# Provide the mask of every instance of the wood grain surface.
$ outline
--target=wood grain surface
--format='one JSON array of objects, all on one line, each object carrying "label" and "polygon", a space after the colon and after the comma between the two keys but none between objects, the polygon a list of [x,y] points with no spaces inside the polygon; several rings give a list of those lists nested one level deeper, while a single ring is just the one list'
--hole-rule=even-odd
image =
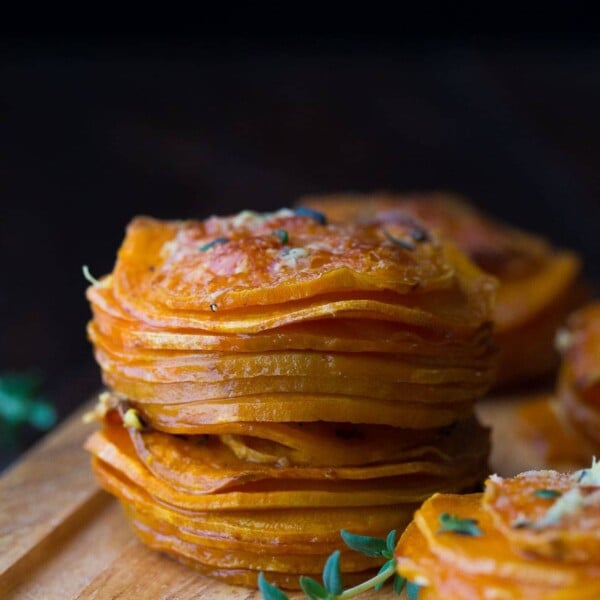
[{"label": "wood grain surface", "polygon": [[[97,488],[91,474],[88,456],[82,448],[83,440],[95,426],[81,424],[83,408],[40,443],[0,479],[0,598],[26,600],[107,600],[111,599],[186,600],[210,599],[257,600],[261,597],[255,590],[224,585],[197,574],[166,556],[150,551],[140,544],[131,533],[116,501]],[[525,469],[541,467],[535,451],[516,435],[516,414],[519,406],[535,397],[529,394],[485,400],[478,408],[480,419],[489,426],[493,424],[491,470],[503,475],[510,475]],[[394,598],[391,590],[362,595],[362,598]],[[290,598],[302,598],[302,594],[291,594]]]}]

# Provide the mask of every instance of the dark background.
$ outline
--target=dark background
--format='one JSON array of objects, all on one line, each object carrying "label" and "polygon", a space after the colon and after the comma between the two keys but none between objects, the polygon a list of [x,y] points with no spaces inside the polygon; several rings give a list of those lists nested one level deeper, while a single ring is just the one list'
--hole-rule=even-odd
[{"label": "dark background", "polygon": [[[393,189],[401,191],[443,188],[463,192],[489,212],[582,252],[591,280],[599,276],[600,107],[600,42],[592,33],[449,33],[440,28],[411,35],[238,35],[233,33],[162,35],[5,35],[0,42],[0,372],[38,370],[43,377],[43,391],[64,417],[98,388],[101,382],[83,331],[89,312],[83,294],[86,286],[80,266],[87,263],[95,276],[110,270],[127,221],[140,212],[161,217],[198,217],[248,208],[271,209],[291,204],[301,194],[347,190]],[[33,429],[22,432],[21,450],[36,436]],[[0,459],[5,465],[19,448]]]}]

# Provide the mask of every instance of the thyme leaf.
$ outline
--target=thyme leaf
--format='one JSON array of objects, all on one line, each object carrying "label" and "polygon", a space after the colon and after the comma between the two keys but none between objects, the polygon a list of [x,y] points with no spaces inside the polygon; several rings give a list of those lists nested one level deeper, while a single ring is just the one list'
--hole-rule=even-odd
[{"label": "thyme leaf", "polygon": [[323,582],[327,591],[332,595],[338,595],[342,593],[343,588],[341,571],[340,566],[340,551],[338,549],[330,555],[325,564],[323,571]]},{"label": "thyme leaf", "polygon": [[534,491],[534,495],[541,498],[546,499],[554,499],[562,496],[562,492],[556,490],[548,489],[539,489]]},{"label": "thyme leaf", "polygon": [[426,231],[422,229],[418,228],[416,228],[412,230],[410,234],[413,240],[417,242],[423,242],[428,241],[429,237]]},{"label": "thyme leaf", "polygon": [[303,591],[307,597],[311,600],[319,600],[331,598],[328,592],[323,586],[313,579],[307,576],[301,576],[299,580],[300,586]]},{"label": "thyme leaf", "polygon": [[418,600],[418,598],[421,586],[415,583],[411,582],[407,582],[406,585],[406,590],[409,600]]},{"label": "thyme leaf", "polygon": [[393,589],[396,594],[396,595],[400,595],[405,586],[407,582],[406,579],[401,576],[397,574],[394,576],[393,585]]},{"label": "thyme leaf", "polygon": [[198,249],[199,252],[205,252],[210,249],[217,245],[227,243],[229,242],[229,239],[225,237],[218,237],[213,240],[200,246]]},{"label": "thyme leaf", "polygon": [[388,552],[392,554],[389,558],[392,558],[394,550],[396,545],[396,530],[391,530],[386,539],[386,547]]},{"label": "thyme leaf", "polygon": [[412,242],[398,238],[392,235],[388,230],[384,228],[383,232],[387,240],[395,245],[407,250],[414,250],[416,246]]},{"label": "thyme leaf", "polygon": [[437,533],[439,534],[449,532],[467,536],[479,537],[483,535],[482,531],[477,525],[478,521],[474,519],[468,518],[462,519],[455,515],[444,512],[438,516],[440,527]]},{"label": "thyme leaf", "polygon": [[312,218],[320,224],[325,225],[327,224],[327,220],[326,216],[322,213],[318,211],[305,207],[299,207],[294,209],[294,213],[299,216],[307,216]]},{"label": "thyme leaf", "polygon": [[288,232],[284,229],[278,229],[272,232],[278,238],[282,245],[283,244],[288,244],[289,240],[289,236]]},{"label": "thyme leaf", "polygon": [[343,529],[342,529],[340,533],[343,540],[350,548],[360,553],[370,557],[378,557],[383,556],[383,552],[387,550],[386,540],[368,536],[358,535],[350,533]]},{"label": "thyme leaf", "polygon": [[265,578],[262,572],[258,576],[258,587],[262,595],[264,600],[288,600],[287,595],[274,585],[269,583]]}]

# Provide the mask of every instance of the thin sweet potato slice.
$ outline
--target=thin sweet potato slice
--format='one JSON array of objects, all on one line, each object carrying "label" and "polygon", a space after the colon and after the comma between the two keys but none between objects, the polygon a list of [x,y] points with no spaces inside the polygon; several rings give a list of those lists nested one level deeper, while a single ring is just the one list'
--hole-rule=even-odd
[{"label": "thin sweet potato slice", "polygon": [[[223,310],[249,306],[277,304],[341,290],[392,290],[400,294],[408,293],[417,281],[425,289],[444,289],[453,277],[452,269],[445,261],[439,245],[430,241],[417,245],[410,251],[389,241],[379,227],[341,226],[327,226],[307,217],[283,210],[269,215],[250,215],[246,218],[235,217],[213,217],[203,222],[175,222],[167,223],[146,218],[138,218],[129,225],[126,238],[120,250],[114,276],[117,295],[137,293],[149,301],[177,310],[208,310],[213,302]],[[287,232],[289,243],[283,244],[274,233],[282,230]],[[406,230],[396,235],[406,235]]]},{"label": "thin sweet potato slice", "polygon": [[[503,579],[514,580],[525,585],[546,586],[552,589],[558,589],[563,586],[577,585],[586,580],[590,581],[600,576],[600,564],[571,564],[561,560],[528,560],[511,547],[509,540],[496,528],[495,523],[488,511],[482,508],[482,494],[461,495],[437,494],[423,504],[422,508],[415,514],[415,522],[423,535],[431,552],[459,572],[475,576],[493,576]],[[455,515],[462,519],[466,518],[475,519],[482,534],[478,536],[466,536],[453,533],[439,533],[440,527],[439,517],[444,513]]]},{"label": "thin sweet potato slice", "polygon": [[[400,575],[423,586],[419,593],[419,600],[478,600],[482,598],[492,598],[516,600],[545,600],[555,597],[554,593],[559,593],[560,588],[551,588],[547,585],[523,583],[514,579],[497,577],[493,574],[483,575],[459,572],[453,564],[447,562],[431,552],[426,539],[413,521],[405,530],[396,548],[397,569]],[[567,596],[564,598],[574,598],[579,596]],[[578,592],[586,586],[581,585]]]},{"label": "thin sweet potato slice", "polygon": [[[440,439],[437,444],[421,444],[395,452],[394,456],[371,464],[337,465],[333,462],[327,464],[323,457],[314,464],[299,465],[293,462],[294,455],[279,444],[254,438],[232,439],[228,435],[185,438],[154,431],[137,431],[131,427],[128,431],[137,454],[142,461],[156,477],[177,488],[191,490],[195,493],[209,493],[245,483],[264,479],[301,480],[364,480],[415,474],[434,475],[458,478],[471,468],[477,468],[484,462],[488,452],[487,432],[472,422],[471,427],[457,427],[447,440]],[[120,424],[106,424],[105,433],[110,440],[122,436]],[[403,433],[399,429],[398,438]]]},{"label": "thin sweet potato slice", "polygon": [[171,486],[154,476],[138,458],[127,434],[108,437],[105,433],[97,432],[88,439],[85,447],[99,459],[114,467],[138,485],[147,489],[149,493],[164,502],[184,509],[197,510],[236,510],[248,508],[268,509],[276,508],[371,506],[416,502],[427,497],[437,489],[446,489],[450,491],[465,489],[475,484],[485,466],[481,465],[479,469],[470,469],[459,478],[421,474],[374,479],[367,482],[343,480],[339,481],[301,480],[251,482],[247,484],[229,488],[224,492],[204,494]]},{"label": "thin sweet potato slice", "polygon": [[347,528],[354,533],[385,536],[391,529],[402,529],[411,520],[416,504],[405,504],[369,507],[368,512],[362,507],[299,508],[291,509],[219,511],[190,511],[162,503],[107,464],[94,460],[94,472],[101,486],[129,506],[134,506],[136,510],[152,514],[155,518],[179,527],[185,527],[203,536],[206,544],[221,547],[261,548],[272,551],[274,546],[297,553],[316,553],[321,546],[331,551],[340,545],[340,529]]},{"label": "thin sweet potato slice", "polygon": [[[155,395],[149,395],[155,402],[149,403],[143,400],[148,396],[142,392],[150,389],[148,385],[141,387],[120,384],[115,388],[135,400],[134,404],[155,429],[171,433],[192,434],[203,434],[209,426],[233,422],[294,422],[337,421],[342,417],[346,423],[359,424],[377,424],[421,430],[448,426],[457,421],[466,419],[473,414],[473,401],[460,401],[460,397],[454,402],[443,404],[420,403],[394,400],[380,400],[363,396],[345,396],[333,394],[296,393],[262,394],[229,398],[213,398],[209,400],[184,401],[202,396],[203,391],[187,387],[181,390],[151,388]],[[468,396],[468,390],[449,390],[442,388],[434,397],[446,394],[451,397],[457,395]],[[401,395],[404,390],[400,389],[396,392]]]},{"label": "thin sweet potato slice", "polygon": [[328,319],[294,324],[254,334],[240,334],[212,333],[208,331],[159,327],[150,325],[132,317],[120,308],[110,287],[93,286],[87,290],[95,318],[88,330],[91,336],[98,332],[131,351],[137,351],[144,348],[163,350],[194,350],[222,352],[257,352],[277,350],[302,350],[307,349],[328,351],[417,353],[421,355],[441,356],[447,359],[454,357],[477,357],[490,351],[489,324],[485,324],[471,333],[466,332],[462,335],[428,329],[371,320],[343,319]]},{"label": "thin sweet potato slice", "polygon": [[[495,526],[516,550],[535,555],[572,562],[600,562],[600,482],[600,476],[593,477],[593,473],[598,471],[598,467],[582,471],[575,475],[548,470],[526,472],[512,478],[491,477],[487,483],[482,506],[490,514]],[[593,479],[593,484],[587,484],[587,478],[583,478],[584,485],[576,481],[583,472]]]}]

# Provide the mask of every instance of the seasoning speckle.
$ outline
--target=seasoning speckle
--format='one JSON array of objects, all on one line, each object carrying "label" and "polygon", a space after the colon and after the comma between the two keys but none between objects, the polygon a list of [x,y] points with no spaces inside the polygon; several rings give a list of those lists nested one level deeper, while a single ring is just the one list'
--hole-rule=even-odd
[{"label": "seasoning speckle", "polygon": [[136,409],[130,408],[125,413],[123,417],[123,422],[124,426],[128,428],[132,428],[138,431],[142,431],[145,426],[140,416],[138,411]]},{"label": "seasoning speckle", "polygon": [[304,207],[299,207],[293,210],[296,215],[310,217],[322,225],[326,225],[327,221],[326,216],[322,213],[312,209]]},{"label": "seasoning speckle", "polygon": [[424,242],[428,240],[428,235],[426,231],[422,229],[413,229],[411,232],[411,236],[414,241],[419,242]]},{"label": "seasoning speckle", "polygon": [[273,232],[273,234],[279,239],[282,244],[287,244],[289,241],[289,237],[288,232],[284,229],[278,229]]},{"label": "seasoning speckle", "polygon": [[415,246],[412,242],[395,237],[391,234],[384,227],[383,232],[387,240],[395,245],[407,250],[414,250]]},{"label": "seasoning speckle", "polygon": [[229,239],[225,237],[218,237],[213,240],[199,247],[199,252],[205,252],[215,246],[219,244],[229,243]]}]

